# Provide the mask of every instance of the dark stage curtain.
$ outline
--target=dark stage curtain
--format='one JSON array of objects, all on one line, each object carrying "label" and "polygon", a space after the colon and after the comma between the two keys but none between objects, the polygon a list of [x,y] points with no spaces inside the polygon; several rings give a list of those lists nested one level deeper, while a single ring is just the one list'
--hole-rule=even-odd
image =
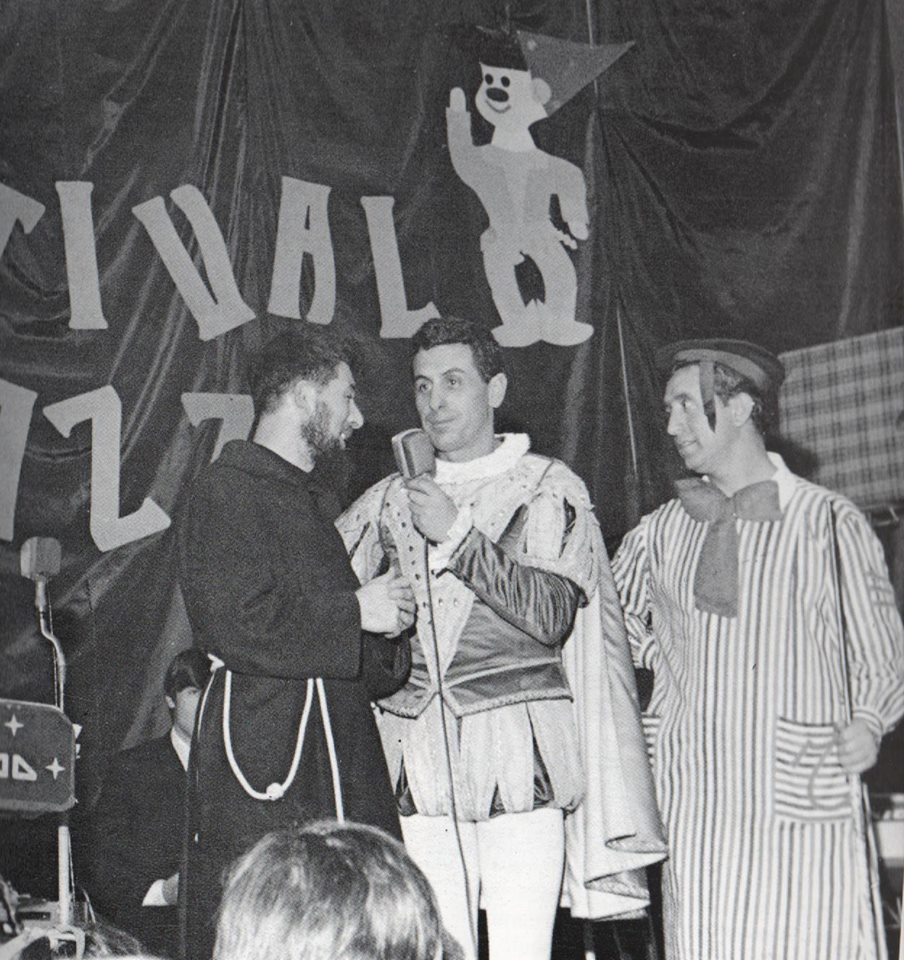
[{"label": "dark stage curtain", "polygon": [[[44,408],[110,386],[120,402],[119,516],[134,514],[149,497],[166,517],[176,517],[186,484],[213,455],[220,425],[215,419],[192,425],[181,397],[186,393],[243,394],[250,352],[283,326],[307,321],[268,314],[285,177],[329,188],[328,213],[336,282],[332,325],[358,340],[369,360],[361,391],[368,424],[356,441],[352,491],[389,471],[388,436],[416,422],[407,379],[408,342],[382,337],[375,258],[361,197],[390,197],[407,303],[498,324],[478,245],[487,218],[479,200],[451,170],[444,116],[450,88],[464,86],[470,103],[480,79],[478,65],[440,28],[460,18],[495,26],[504,15],[501,4],[282,0],[5,0],[0,12],[0,185],[46,208],[31,230],[14,222],[0,260],[0,373],[7,396],[34,397],[2,562],[0,694],[50,700],[49,651],[33,627],[32,586],[18,575],[18,548],[28,536],[56,536],[64,546],[63,572],[51,585],[57,631],[70,659],[69,713],[83,726],[81,771],[84,797],[89,800],[107,752],[160,726],[160,680],[167,660],[190,640],[174,578],[173,526],[107,550],[98,546],[90,524],[93,434],[86,419],[64,437]],[[564,458],[588,483],[607,537],[616,537],[667,495],[671,464],[661,430],[660,389],[651,360],[655,346],[676,336],[730,334],[785,350],[895,325],[902,311],[902,206],[887,32],[881,0],[748,0],[608,0],[604,3],[538,1],[507,5],[512,26],[575,41],[637,42],[620,62],[533,130],[539,147],[581,166],[588,186],[592,233],[572,255],[578,276],[578,318],[595,326],[594,336],[574,348],[540,344],[507,351],[513,377],[501,425],[530,431],[536,450]],[[195,230],[170,192],[187,186],[199,189],[221,231],[247,319],[202,340],[203,330],[134,209],[158,197],[206,281]],[[103,327],[73,330],[70,271],[91,270],[67,247],[58,182],[89,182]],[[302,272],[300,314],[303,319],[322,285],[308,260]],[[14,449],[12,400],[0,407],[7,450]],[[539,276],[526,264],[520,277],[526,296],[541,296]],[[490,130],[475,113],[475,137],[487,141]]]}]

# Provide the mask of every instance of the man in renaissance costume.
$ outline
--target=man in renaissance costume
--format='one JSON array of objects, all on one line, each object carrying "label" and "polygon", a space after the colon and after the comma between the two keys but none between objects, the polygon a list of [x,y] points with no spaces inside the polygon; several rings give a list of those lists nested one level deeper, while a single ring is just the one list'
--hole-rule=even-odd
[{"label": "man in renaissance costume", "polygon": [[904,713],[904,638],[881,548],[865,519],[847,499],[793,475],[778,456],[766,452],[764,433],[775,416],[777,389],[785,373],[778,358],[744,340],[686,341],[662,350],[660,359],[670,377],[664,394],[668,431],[688,469],[699,476],[678,481],[678,496],[647,516],[626,537],[613,562],[635,663],[655,672],[654,688],[644,719],[671,856],[663,874],[666,953],[673,960],[769,960],[773,958],[871,960],[885,956],[875,857],[860,777],[876,760],[880,739]]},{"label": "man in renaissance costume", "polygon": [[640,727],[634,680],[604,545],[583,483],[563,463],[530,453],[527,435],[495,435],[493,417],[507,390],[501,350],[489,331],[465,320],[437,319],[427,322],[413,338],[415,396],[421,422],[437,456],[435,472],[404,480],[395,474],[372,488],[337,521],[362,583],[386,570],[398,570],[414,590],[418,619],[409,680],[400,691],[380,701],[380,727],[408,851],[434,886],[446,926],[474,959],[477,903],[486,907],[491,960],[547,960],[564,877],[564,898],[576,915],[599,917],[633,911],[647,902],[641,866],[663,857],[664,849]]}]

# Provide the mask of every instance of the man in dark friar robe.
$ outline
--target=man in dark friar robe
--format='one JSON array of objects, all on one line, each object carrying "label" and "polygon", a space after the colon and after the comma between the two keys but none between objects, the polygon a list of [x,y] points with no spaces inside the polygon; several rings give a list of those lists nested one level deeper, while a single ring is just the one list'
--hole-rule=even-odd
[{"label": "man in dark friar robe", "polygon": [[323,334],[283,333],[263,348],[254,383],[256,421],[251,441],[231,441],[195,481],[178,525],[179,575],[196,644],[213,658],[216,669],[201,703],[192,757],[185,894],[186,946],[192,960],[209,958],[223,869],[268,831],[329,816],[372,824],[400,837],[396,808],[370,703],[400,687],[410,665],[407,641],[395,639],[414,619],[411,589],[392,571],[361,588],[333,523],[340,510],[331,462],[343,453],[347,439],[364,422],[356,401],[351,356],[343,345]]}]

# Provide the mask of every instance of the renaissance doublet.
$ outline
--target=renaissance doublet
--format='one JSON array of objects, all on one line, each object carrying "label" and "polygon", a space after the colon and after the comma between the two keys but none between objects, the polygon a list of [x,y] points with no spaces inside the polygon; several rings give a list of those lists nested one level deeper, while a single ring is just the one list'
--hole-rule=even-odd
[{"label": "renaissance doublet", "polygon": [[[638,715],[623,632],[602,538],[583,484],[563,463],[528,453],[528,437],[506,434],[492,454],[462,463],[438,461],[435,480],[458,508],[458,517],[443,544],[428,546],[413,524],[401,478],[392,476],[367,492],[338,522],[357,573],[365,581],[395,563],[412,585],[419,608],[410,679],[396,694],[381,700],[380,730],[401,812],[437,816],[452,812],[442,723],[445,717],[458,818],[472,821],[549,806],[582,813],[565,820],[573,841],[569,856],[585,861],[572,870],[582,888],[588,871],[582,847],[587,819],[605,808],[611,824],[624,813],[627,840],[622,851],[613,831],[601,830],[598,842],[607,865],[594,878],[659,858],[662,848],[639,735]],[[618,729],[625,748],[620,762],[608,766],[605,789],[600,788],[600,756],[587,751]],[[595,915],[625,911],[645,895],[641,883],[623,880],[620,889],[628,898],[616,897]],[[613,886],[600,879],[597,888],[607,894]],[[625,783],[640,768],[640,780]],[[630,790],[635,808],[624,802]],[[584,892],[576,893],[578,913]]]}]

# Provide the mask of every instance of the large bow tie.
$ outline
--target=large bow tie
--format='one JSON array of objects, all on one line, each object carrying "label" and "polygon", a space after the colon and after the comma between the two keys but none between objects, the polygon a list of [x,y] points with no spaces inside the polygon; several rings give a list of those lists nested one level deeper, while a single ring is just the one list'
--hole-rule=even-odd
[{"label": "large bow tie", "polygon": [[776,483],[771,480],[756,482],[738,491],[731,497],[727,497],[712,484],[696,478],[688,478],[676,481],[676,488],[684,509],[693,520],[711,523],[705,536],[694,580],[694,598],[697,609],[729,617],[737,616],[738,601],[738,540],[735,519],[762,521],[778,521],[782,516]]}]

